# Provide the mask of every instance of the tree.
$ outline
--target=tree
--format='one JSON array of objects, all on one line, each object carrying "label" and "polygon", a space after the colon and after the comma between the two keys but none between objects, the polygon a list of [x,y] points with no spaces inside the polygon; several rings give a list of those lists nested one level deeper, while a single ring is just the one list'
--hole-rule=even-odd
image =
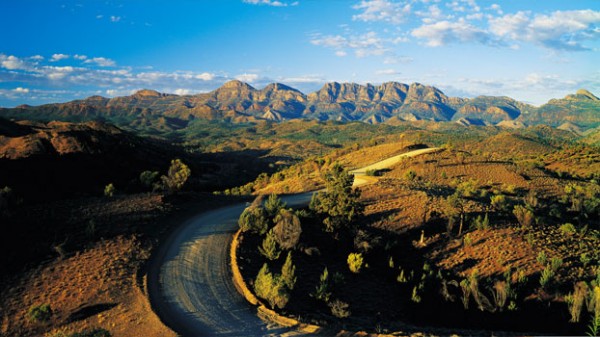
[{"label": "tree", "polygon": [[463,199],[460,196],[458,192],[456,192],[445,199],[442,210],[448,219],[448,223],[449,233],[450,234],[451,230],[458,217],[459,221],[459,228],[458,235],[459,237],[462,233],[465,212]]},{"label": "tree", "polygon": [[281,276],[276,274],[274,275],[270,272],[267,264],[265,263],[258,273],[254,283],[254,289],[257,296],[268,301],[271,308],[284,308],[289,300],[289,293],[285,286],[285,284],[282,280]]},{"label": "tree", "polygon": [[140,183],[145,187],[149,189],[153,189],[155,186],[155,182],[156,184],[159,175],[159,171],[152,171],[146,170],[141,173],[139,177]]},{"label": "tree", "polygon": [[181,190],[191,174],[191,171],[187,165],[183,163],[180,159],[175,159],[171,161],[171,166],[169,167],[167,175],[161,176],[161,180],[163,187],[167,192],[172,193],[176,193]]},{"label": "tree", "polygon": [[301,223],[299,217],[289,210],[285,209],[280,209],[274,220],[276,224],[273,229],[275,236],[275,238],[280,247],[287,250],[294,248],[298,244],[302,232]]},{"label": "tree", "polygon": [[352,188],[354,177],[346,171],[339,164],[335,164],[330,171],[325,174],[325,181],[326,191],[314,194],[309,205],[310,209],[321,215],[325,216],[323,221],[326,232],[336,232],[341,228],[349,226],[362,212],[362,206],[358,201],[360,194],[360,190]]},{"label": "tree", "polygon": [[269,217],[274,217],[278,214],[280,210],[286,207],[286,204],[275,194],[271,194],[265,202],[264,207]]},{"label": "tree", "polygon": [[279,257],[281,252],[277,246],[277,244],[273,230],[270,230],[267,234],[263,241],[261,246],[259,248],[259,252],[269,260],[275,260]]},{"label": "tree", "polygon": [[243,211],[238,220],[238,224],[241,230],[244,232],[250,231],[259,235],[263,235],[267,232],[268,228],[268,221],[264,210],[262,207],[250,206]]},{"label": "tree", "polygon": [[329,275],[327,267],[325,267],[322,274],[320,276],[320,280],[312,296],[318,300],[321,300],[325,302],[329,302],[330,297],[331,293],[329,289]]},{"label": "tree", "polygon": [[284,264],[282,267],[281,276],[282,280],[288,288],[288,289],[293,290],[297,279],[295,272],[296,268],[293,263],[292,258],[291,251],[290,253],[289,251]]},{"label": "tree", "polygon": [[535,218],[534,212],[528,208],[520,205],[515,205],[513,211],[513,213],[517,219],[520,225],[524,228],[529,228],[532,224]]},{"label": "tree", "polygon": [[359,273],[362,268],[363,262],[363,257],[361,253],[351,253],[348,255],[347,262],[350,270],[354,273]]},{"label": "tree", "polygon": [[116,190],[113,184],[111,183],[109,183],[109,184],[105,186],[104,193],[105,196],[108,197],[113,197],[114,194]]}]

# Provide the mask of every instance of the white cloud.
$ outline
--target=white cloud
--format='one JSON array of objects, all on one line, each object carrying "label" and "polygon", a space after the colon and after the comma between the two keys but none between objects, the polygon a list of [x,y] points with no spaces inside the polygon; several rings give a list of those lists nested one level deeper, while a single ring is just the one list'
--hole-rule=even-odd
[{"label": "white cloud", "polygon": [[11,70],[27,70],[31,68],[32,67],[28,63],[21,59],[15,56],[11,55],[7,56],[4,54],[0,54],[0,64],[3,68]]},{"label": "white cloud", "polygon": [[53,54],[50,60],[52,62],[56,62],[61,60],[68,59],[70,56],[66,54]]},{"label": "white cloud", "polygon": [[235,80],[236,79],[243,82],[252,83],[256,81],[259,77],[259,75],[255,74],[243,73],[245,74],[242,74],[235,76]]},{"label": "white cloud", "polygon": [[589,50],[589,48],[583,45],[584,41],[600,39],[600,28],[597,27],[600,22],[600,11],[586,10],[576,10],[572,11],[555,11],[549,15],[541,14],[532,15],[532,12],[518,12],[514,14],[509,14],[496,18],[489,19],[490,31],[494,34],[503,38],[511,39],[518,42],[528,42],[540,45],[553,50],[576,51]]},{"label": "white cloud", "polygon": [[298,0],[290,3],[276,0],[243,0],[244,3],[256,5],[264,5],[276,7],[278,7],[297,6],[299,4]]},{"label": "white cloud", "polygon": [[373,55],[378,56],[383,55],[389,51],[389,49],[384,47],[385,41],[378,36],[376,32],[372,31],[361,35],[344,37],[340,35],[318,36],[315,37],[309,42],[314,45],[323,46],[335,50],[335,54],[338,56],[343,56],[347,55],[346,49],[350,49],[353,50],[355,55],[360,58]]},{"label": "white cloud", "polygon": [[76,69],[71,66],[57,67],[48,66],[43,68],[45,70],[44,72],[47,78],[53,81],[60,80],[64,78],[74,71]]},{"label": "white cloud", "polygon": [[178,89],[177,89],[173,92],[177,95],[183,96],[184,95],[189,95],[191,92],[192,91],[188,89],[184,89],[180,88]]},{"label": "white cloud", "polygon": [[88,56],[84,55],[75,54],[73,57],[78,60],[85,60],[88,58],[86,57]]},{"label": "white cloud", "polygon": [[30,92],[30,89],[28,88],[18,87],[14,89],[13,88],[13,92],[20,94],[26,94]]},{"label": "white cloud", "polygon": [[369,22],[370,21],[380,21],[389,22],[395,24],[399,24],[405,21],[410,14],[412,8],[410,3],[399,2],[395,2],[388,0],[363,0],[358,4],[352,7],[357,10],[362,10],[362,13],[352,16],[353,20]]},{"label": "white cloud", "polygon": [[95,58],[86,59],[84,62],[84,63],[91,64],[93,63],[99,65],[97,66],[106,67],[112,67],[116,65],[115,61],[107,58],[101,57],[93,57]]},{"label": "white cloud", "polygon": [[426,40],[426,45],[433,47],[441,46],[456,42],[477,42],[485,44],[489,44],[492,42],[488,33],[485,31],[472,25],[463,19],[456,22],[444,21],[437,22],[433,24],[425,24],[415,29],[410,33],[415,37]]},{"label": "white cloud", "polygon": [[214,79],[216,75],[211,73],[205,72],[203,73],[202,73],[195,75],[195,78],[198,79],[205,81],[210,81]]},{"label": "white cloud", "polygon": [[105,16],[103,15],[99,14],[101,15],[96,15],[96,19],[101,19]]},{"label": "white cloud", "polygon": [[40,55],[36,55],[29,57],[30,60],[39,61],[45,60],[44,59],[44,57]]},{"label": "white cloud", "polygon": [[117,22],[121,21],[121,17],[119,16],[110,16],[110,21],[113,22]]}]

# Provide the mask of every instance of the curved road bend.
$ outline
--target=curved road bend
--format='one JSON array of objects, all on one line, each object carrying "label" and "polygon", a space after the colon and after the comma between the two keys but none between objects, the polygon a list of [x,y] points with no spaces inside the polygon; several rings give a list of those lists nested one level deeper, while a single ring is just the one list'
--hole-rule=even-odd
[{"label": "curved road bend", "polygon": [[[189,219],[176,229],[161,246],[151,261],[148,279],[148,292],[153,309],[166,324],[182,336],[263,336],[298,335],[295,331],[263,321],[258,317],[256,308],[245,301],[233,285],[229,262],[229,246],[233,233],[238,229],[237,220],[247,204],[241,203],[235,205],[199,214]],[[358,178],[367,170],[388,168],[402,159],[438,150],[432,148],[412,151],[351,172],[356,175],[355,186],[365,185],[370,180]],[[297,194],[281,198],[290,206],[300,206],[308,204],[313,193]]]}]

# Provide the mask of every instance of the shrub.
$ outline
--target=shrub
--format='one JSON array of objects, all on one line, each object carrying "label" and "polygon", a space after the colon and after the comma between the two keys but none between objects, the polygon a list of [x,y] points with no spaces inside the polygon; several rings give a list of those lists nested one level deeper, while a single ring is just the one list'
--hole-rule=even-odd
[{"label": "shrub", "polygon": [[492,293],[496,309],[502,311],[507,301],[508,297],[510,293],[510,283],[506,281],[496,281],[494,285]]},{"label": "shrub", "polygon": [[296,268],[293,263],[292,258],[291,251],[290,253],[289,251],[284,264],[282,267],[281,276],[282,280],[288,288],[288,289],[293,290],[297,279],[295,273]]},{"label": "shrub", "polygon": [[418,293],[418,287],[416,286],[414,286],[412,291],[411,300],[413,302],[418,304],[419,303],[420,303],[422,299]]},{"label": "shrub", "polygon": [[535,218],[534,212],[525,207],[520,205],[516,205],[513,209],[513,213],[519,223],[523,228],[530,228]]},{"label": "shrub", "polygon": [[361,253],[351,253],[348,255],[347,262],[350,270],[354,273],[359,273],[362,268],[363,264],[363,257]]},{"label": "shrub", "polygon": [[238,224],[241,230],[244,232],[250,231],[259,235],[263,235],[267,232],[268,228],[268,221],[264,210],[262,207],[258,207],[250,206],[243,211],[238,220]]},{"label": "shrub", "polygon": [[497,194],[499,195],[495,195],[490,198],[491,204],[491,206],[497,210],[497,211],[501,212],[505,211],[508,206],[508,204],[506,198],[503,194]]},{"label": "shrub", "polygon": [[280,209],[274,220],[276,224],[273,229],[276,241],[282,249],[288,250],[296,247],[300,239],[302,231],[300,219],[292,211],[284,209]]},{"label": "shrub", "polygon": [[555,275],[555,271],[551,268],[550,264],[549,266],[548,264],[542,272],[540,278],[540,284],[543,289],[547,288],[554,277]]},{"label": "shrub", "polygon": [[279,258],[281,252],[277,246],[277,244],[273,230],[270,230],[267,234],[262,242],[262,244],[259,248],[259,252],[269,260],[275,260]]},{"label": "shrub", "polygon": [[584,282],[579,282],[574,285],[574,292],[565,297],[565,300],[567,303],[571,317],[571,322],[575,323],[579,322],[581,312],[589,291],[588,285]]},{"label": "shrub", "polygon": [[153,171],[145,170],[147,171],[143,171],[140,175],[139,178],[141,185],[147,188],[152,189],[154,188],[159,176],[159,172],[157,171]]},{"label": "shrub", "polygon": [[409,181],[414,181],[417,177],[417,173],[413,170],[407,170],[404,175],[404,179],[405,179]]},{"label": "shrub", "polygon": [[108,197],[113,197],[116,190],[113,184],[111,183],[109,183],[109,184],[105,186],[104,193],[105,196]]},{"label": "shrub", "polygon": [[563,262],[563,260],[559,258],[555,257],[550,260],[550,267],[554,272],[558,271],[558,269],[562,266]]},{"label": "shrub", "polygon": [[257,296],[268,301],[271,308],[284,308],[289,300],[289,293],[286,288],[284,283],[279,275],[274,275],[270,272],[266,263],[265,263],[258,273],[254,283],[254,288]]},{"label": "shrub", "polygon": [[537,256],[536,258],[537,262],[543,265],[545,265],[547,262],[547,256],[545,252],[544,251],[540,251]]},{"label": "shrub", "polygon": [[340,318],[344,318],[348,317],[352,314],[351,313],[349,309],[349,304],[338,299],[336,299],[329,303],[330,310],[331,308],[331,313],[336,317]]},{"label": "shrub", "polygon": [[27,315],[29,320],[35,322],[45,322],[49,321],[52,315],[52,310],[50,305],[48,304],[41,304],[39,305],[31,306],[27,313]]},{"label": "shrub", "polygon": [[559,227],[559,229],[563,234],[568,235],[572,235],[576,233],[576,229],[574,225],[570,223],[565,223]]},{"label": "shrub", "polygon": [[191,174],[191,171],[187,165],[183,163],[180,159],[173,159],[166,175],[161,176],[162,185],[165,190],[170,193],[175,193],[181,190]]},{"label": "shrub", "polygon": [[327,267],[325,267],[323,272],[320,276],[319,283],[316,288],[314,293],[311,295],[318,300],[321,300],[325,302],[329,302],[329,301],[331,294],[329,287],[329,275]]},{"label": "shrub", "polygon": [[332,169],[324,175],[326,191],[314,194],[309,205],[310,209],[321,215],[325,216],[323,223],[327,232],[336,233],[339,229],[349,226],[362,212],[362,206],[358,200],[360,196],[360,190],[352,188],[354,177],[347,172],[339,164],[335,164]]},{"label": "shrub", "polygon": [[275,217],[280,211],[286,207],[286,204],[275,194],[271,194],[265,202],[264,207],[266,212],[269,217]]}]

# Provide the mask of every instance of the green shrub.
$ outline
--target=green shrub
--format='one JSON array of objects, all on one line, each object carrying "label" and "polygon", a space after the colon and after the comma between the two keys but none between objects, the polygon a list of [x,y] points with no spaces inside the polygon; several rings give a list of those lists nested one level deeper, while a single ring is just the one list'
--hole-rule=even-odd
[{"label": "green shrub", "polygon": [[291,251],[290,253],[289,251],[284,264],[282,267],[281,276],[282,280],[288,288],[288,289],[293,290],[297,279],[295,274],[296,268],[293,263],[292,258]]},{"label": "green shrub", "polygon": [[140,175],[139,178],[141,185],[145,187],[150,189],[154,189],[155,185],[158,181],[159,173],[158,171],[153,171],[145,170],[147,171],[143,171]]},{"label": "green shrub", "polygon": [[543,265],[545,265],[547,262],[547,256],[545,252],[546,251],[540,251],[537,256],[536,259],[537,262]]},{"label": "green shrub", "polygon": [[329,281],[329,275],[327,267],[325,267],[323,272],[320,276],[319,283],[316,288],[314,293],[312,294],[311,295],[318,300],[321,300],[327,303],[329,300],[331,295]]},{"label": "green shrub", "polygon": [[530,228],[533,223],[535,219],[535,216],[533,212],[529,209],[523,206],[519,205],[515,205],[513,209],[513,213],[515,216],[517,220],[522,227],[523,228]]},{"label": "green shrub", "polygon": [[502,194],[497,194],[499,195],[494,195],[490,198],[491,206],[497,210],[497,211],[502,212],[506,210],[508,206],[508,203],[506,197]]},{"label": "green shrub", "polygon": [[183,163],[180,159],[173,159],[166,175],[161,176],[161,180],[164,190],[170,193],[175,193],[181,190],[187,181],[191,174],[191,171],[187,165]]},{"label": "green shrub", "polygon": [[416,286],[414,287],[413,288],[411,297],[411,301],[418,304],[419,303],[422,301],[421,297],[418,293],[418,287]]},{"label": "green shrub", "polygon": [[265,263],[258,273],[254,283],[254,289],[257,296],[268,301],[270,306],[274,309],[275,307],[284,308],[289,300],[289,294],[280,275],[274,275],[270,272],[266,263]]},{"label": "green shrub", "polygon": [[348,255],[347,262],[350,270],[354,273],[359,273],[362,268],[363,264],[363,257],[361,253],[351,253]]},{"label": "green shrub", "polygon": [[259,252],[269,260],[275,260],[279,258],[281,252],[276,241],[274,231],[270,230],[267,234],[262,242],[262,244],[259,248]]},{"label": "green shrub", "polygon": [[575,227],[573,224],[569,223],[565,223],[559,227],[559,229],[563,234],[568,235],[572,235],[576,233],[577,232]]},{"label": "green shrub", "polygon": [[404,179],[405,179],[409,181],[414,181],[417,177],[417,173],[413,170],[407,170],[404,175]]},{"label": "green shrub", "polygon": [[336,317],[340,318],[344,318],[348,317],[352,314],[351,313],[349,309],[349,304],[340,300],[336,299],[329,303],[330,310],[331,308],[331,313]]},{"label": "green shrub", "polygon": [[243,211],[238,220],[238,224],[241,230],[244,232],[250,231],[259,235],[263,235],[267,232],[268,228],[268,221],[264,209],[261,207],[250,206]]},{"label": "green shrub", "polygon": [[35,322],[45,322],[49,321],[52,315],[52,310],[50,305],[48,304],[41,304],[39,305],[31,306],[27,313],[27,315],[29,320]]},{"label": "green shrub", "polygon": [[543,289],[546,289],[554,278],[555,274],[554,270],[552,269],[550,265],[547,265],[545,269],[542,272],[540,278],[540,284]]},{"label": "green shrub", "polygon": [[275,217],[280,211],[286,207],[286,204],[275,194],[271,194],[267,199],[264,204],[264,208],[269,218],[270,217]]},{"label": "green shrub", "polygon": [[109,183],[109,184],[105,186],[104,193],[105,196],[108,197],[113,197],[116,190],[113,184],[111,183]]}]

